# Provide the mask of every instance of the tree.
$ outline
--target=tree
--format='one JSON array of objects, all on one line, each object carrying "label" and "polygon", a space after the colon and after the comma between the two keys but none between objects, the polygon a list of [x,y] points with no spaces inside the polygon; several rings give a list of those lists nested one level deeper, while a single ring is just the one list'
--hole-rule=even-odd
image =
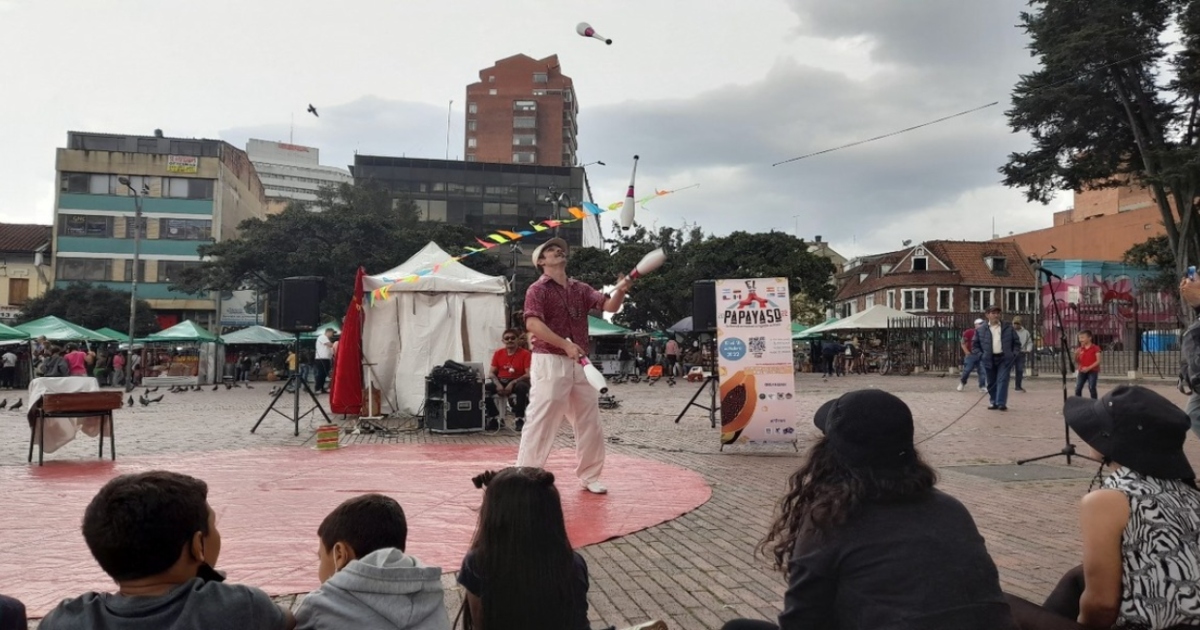
[{"label": "tree", "polygon": [[[1139,184],[1149,187],[1161,214],[1177,275],[1191,262],[1200,261],[1200,225],[1195,208],[1200,187],[1200,2],[1193,0],[1031,0],[1034,11],[1021,14],[1022,27],[1031,37],[1030,51],[1040,60],[1041,68],[1021,78],[1014,90],[1012,107],[1007,113],[1012,129],[1030,133],[1035,144],[1031,151],[1011,154],[1002,171],[1006,185],[1024,189],[1029,199],[1048,202],[1057,191]],[[1171,27],[1177,28],[1180,53],[1167,53]]]},{"label": "tree", "polygon": [[791,295],[792,320],[800,324],[809,327],[823,323],[826,319],[826,311],[828,303],[815,302],[809,296],[802,292]]},{"label": "tree", "polygon": [[[432,240],[452,254],[461,253],[464,245],[474,244],[474,234],[469,228],[421,219],[420,212],[411,201],[400,199],[394,203],[390,193],[375,182],[368,182],[323,187],[318,195],[323,211],[313,213],[302,203],[293,202],[281,213],[261,219],[250,219],[239,225],[239,237],[199,247],[202,264],[186,271],[172,288],[188,292],[234,289],[245,286],[268,292],[275,290],[280,279],[295,276],[320,276],[325,278],[326,295],[321,304],[321,313],[327,318],[340,319],[352,297],[354,277],[360,265],[373,274],[389,269],[406,260]],[[489,275],[505,275],[507,267],[492,254],[480,254],[464,259],[463,264]]]},{"label": "tree", "polygon": [[1140,268],[1158,271],[1154,275],[1144,278],[1140,284],[1139,289],[1145,292],[1173,292],[1178,284],[1178,277],[1175,273],[1175,255],[1166,236],[1156,236],[1132,247],[1124,253],[1123,260],[1126,264]]},{"label": "tree", "polygon": [[[121,331],[128,331],[131,293],[79,282],[75,282],[64,288],[52,288],[39,297],[31,299],[22,307],[21,324],[52,315],[92,330],[106,327]],[[135,338],[148,335],[158,330],[157,321],[149,304],[144,300],[138,300],[136,310],[136,325]]]},{"label": "tree", "polygon": [[618,272],[628,273],[646,253],[660,246],[667,252],[668,260],[660,270],[639,280],[631,292],[621,313],[613,318],[617,323],[637,330],[661,330],[692,314],[694,281],[707,279],[785,277],[793,294],[805,294],[815,304],[826,305],[833,299],[834,287],[828,282],[835,268],[827,259],[811,254],[803,241],[782,232],[752,233],[738,232],[722,237],[705,236],[697,226],[684,225],[681,229],[665,227],[654,233],[642,227],[624,233],[618,232],[610,241],[614,251],[580,249],[572,254],[568,270],[572,276],[598,287],[613,282]]}]

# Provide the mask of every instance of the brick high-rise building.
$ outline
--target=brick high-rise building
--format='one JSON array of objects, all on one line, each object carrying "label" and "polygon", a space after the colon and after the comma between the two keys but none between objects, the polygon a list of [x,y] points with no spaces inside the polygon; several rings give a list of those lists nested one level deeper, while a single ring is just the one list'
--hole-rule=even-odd
[{"label": "brick high-rise building", "polygon": [[480,81],[467,86],[467,105],[465,143],[466,161],[501,163],[534,164],[545,166],[576,166],[578,107],[571,78],[563,75],[556,54],[538,61],[522,53],[499,61],[493,66],[480,71]]}]

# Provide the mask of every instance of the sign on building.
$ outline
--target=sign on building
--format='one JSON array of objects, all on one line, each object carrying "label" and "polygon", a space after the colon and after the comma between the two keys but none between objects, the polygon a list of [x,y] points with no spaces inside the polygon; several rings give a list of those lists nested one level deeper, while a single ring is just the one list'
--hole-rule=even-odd
[{"label": "sign on building", "polygon": [[199,169],[199,157],[193,156],[188,156],[168,155],[167,160],[167,171],[172,173],[189,174],[197,174]]},{"label": "sign on building", "polygon": [[797,422],[789,292],[787,278],[760,278],[754,279],[716,280],[716,293],[718,321],[717,332],[718,369],[720,390],[721,438],[723,444],[738,442],[795,442]]},{"label": "sign on building", "polygon": [[221,291],[220,314],[220,326],[245,326],[260,325],[262,321],[262,312],[265,307],[265,298],[258,292],[253,290]]}]

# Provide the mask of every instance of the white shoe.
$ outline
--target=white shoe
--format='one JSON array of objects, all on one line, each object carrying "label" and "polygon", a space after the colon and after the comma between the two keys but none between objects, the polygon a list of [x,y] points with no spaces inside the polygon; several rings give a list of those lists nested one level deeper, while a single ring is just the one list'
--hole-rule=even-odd
[{"label": "white shoe", "polygon": [[980,387],[979,390],[982,393],[987,393],[988,391],[987,387]]},{"label": "white shoe", "polygon": [[666,623],[660,620],[655,620],[632,626],[624,630],[668,630],[668,627]]},{"label": "white shoe", "polygon": [[586,490],[594,494],[606,494],[608,491],[604,485],[597,481],[582,484]]},{"label": "white shoe", "polygon": [[960,383],[959,383],[956,389],[960,392],[963,391],[964,387],[964,384]]}]

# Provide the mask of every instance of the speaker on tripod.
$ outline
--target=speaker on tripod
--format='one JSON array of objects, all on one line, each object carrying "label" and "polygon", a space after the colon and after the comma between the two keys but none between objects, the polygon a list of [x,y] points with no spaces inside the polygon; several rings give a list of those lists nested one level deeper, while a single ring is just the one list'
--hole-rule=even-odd
[{"label": "speaker on tripod", "polygon": [[325,290],[324,278],[315,276],[287,277],[281,281],[277,325],[278,330],[289,332],[312,332],[320,325],[320,303],[324,296]]},{"label": "speaker on tripod", "polygon": [[716,280],[700,280],[693,283],[693,332],[715,332],[717,328],[717,313],[715,291]]}]

